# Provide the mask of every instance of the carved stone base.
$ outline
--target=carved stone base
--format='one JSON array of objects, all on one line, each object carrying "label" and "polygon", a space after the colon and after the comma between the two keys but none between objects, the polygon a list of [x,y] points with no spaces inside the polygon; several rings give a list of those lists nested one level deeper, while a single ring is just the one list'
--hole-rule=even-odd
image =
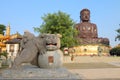
[{"label": "carved stone base", "polygon": [[61,50],[56,50],[52,51],[47,51],[46,54],[40,55],[39,55],[38,59],[38,63],[41,69],[42,68],[60,68],[62,66],[63,60],[63,54]]},{"label": "carved stone base", "polygon": [[0,77],[2,79],[79,79],[81,78],[77,75],[70,73],[67,69],[63,68],[53,69],[44,69],[33,67],[26,67],[26,68],[19,70],[11,70],[13,69],[4,70],[2,73],[2,77]]},{"label": "carved stone base", "polygon": [[107,46],[99,44],[89,44],[87,45],[82,45],[75,47],[74,46],[75,51],[75,55],[83,56],[87,55],[85,56],[108,56],[109,54],[109,50],[111,49]]}]

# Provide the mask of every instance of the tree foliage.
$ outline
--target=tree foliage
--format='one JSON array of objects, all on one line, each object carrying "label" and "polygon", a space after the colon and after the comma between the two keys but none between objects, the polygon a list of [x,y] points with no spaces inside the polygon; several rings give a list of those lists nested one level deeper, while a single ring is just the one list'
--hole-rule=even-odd
[{"label": "tree foliage", "polygon": [[118,33],[115,39],[116,42],[117,38],[120,42],[120,29],[117,29],[116,32]]},{"label": "tree foliage", "polygon": [[77,43],[76,39],[74,39],[74,35],[77,35],[77,30],[73,28],[73,27],[75,23],[70,17],[69,15],[63,12],[59,11],[56,13],[52,13],[54,14],[49,13],[44,15],[42,18],[43,22],[41,26],[40,24],[40,27],[34,27],[34,31],[42,33],[46,33],[57,34],[61,34],[62,36],[61,41],[61,45],[62,49],[64,47],[70,47],[76,45]]},{"label": "tree foliage", "polygon": [[8,55],[7,57],[8,53],[6,52],[2,52],[1,54],[0,52],[0,56],[2,56],[6,57],[7,60]]},{"label": "tree foliage", "polygon": [[2,24],[0,24],[0,34],[3,34],[4,36],[4,31],[6,30],[6,26]]},{"label": "tree foliage", "polygon": [[115,56],[113,55],[120,56],[120,47],[114,47],[116,48],[112,48],[110,51],[110,55]]}]

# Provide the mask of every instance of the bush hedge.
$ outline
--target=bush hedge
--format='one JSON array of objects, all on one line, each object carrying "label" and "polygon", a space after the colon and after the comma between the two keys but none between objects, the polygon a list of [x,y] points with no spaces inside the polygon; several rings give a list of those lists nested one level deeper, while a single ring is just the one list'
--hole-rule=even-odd
[{"label": "bush hedge", "polygon": [[120,47],[115,47],[116,48],[112,48],[110,51],[110,55],[114,56],[117,55],[115,56],[120,56]]}]

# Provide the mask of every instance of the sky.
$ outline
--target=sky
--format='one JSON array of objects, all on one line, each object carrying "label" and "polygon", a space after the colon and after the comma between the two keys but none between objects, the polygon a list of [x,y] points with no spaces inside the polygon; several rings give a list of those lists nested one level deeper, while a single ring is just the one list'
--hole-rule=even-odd
[{"label": "sky", "polygon": [[113,47],[120,43],[120,41],[115,41],[115,37],[117,36],[117,32],[114,30],[116,30],[120,28],[120,0],[0,0],[0,24],[7,26],[10,24],[11,30],[11,34],[16,34],[14,33],[18,32],[23,35],[25,30],[27,30],[31,32],[37,36],[39,34],[35,32],[34,31],[33,27],[38,27],[42,24],[43,20],[40,18],[44,16],[44,14],[53,13],[60,11],[64,12],[69,15],[70,15],[70,19],[71,18],[77,23],[81,22],[80,21],[80,17],[79,19],[80,14],[79,14],[82,9],[86,8],[90,10],[91,12],[91,16],[90,18],[91,22],[96,24],[97,25],[98,33],[98,37],[108,38],[110,41],[110,45]]}]

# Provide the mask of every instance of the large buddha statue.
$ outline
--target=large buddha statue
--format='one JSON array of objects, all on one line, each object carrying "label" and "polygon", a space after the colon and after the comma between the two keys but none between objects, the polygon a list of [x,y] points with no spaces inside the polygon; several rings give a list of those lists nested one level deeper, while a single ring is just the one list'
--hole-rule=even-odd
[{"label": "large buddha statue", "polygon": [[80,15],[81,22],[75,25],[75,27],[79,32],[77,38],[79,38],[80,45],[81,44],[98,44],[99,43],[109,45],[109,40],[106,38],[98,38],[97,28],[96,24],[90,22],[90,10],[86,9],[82,9],[84,10],[81,10]]}]

